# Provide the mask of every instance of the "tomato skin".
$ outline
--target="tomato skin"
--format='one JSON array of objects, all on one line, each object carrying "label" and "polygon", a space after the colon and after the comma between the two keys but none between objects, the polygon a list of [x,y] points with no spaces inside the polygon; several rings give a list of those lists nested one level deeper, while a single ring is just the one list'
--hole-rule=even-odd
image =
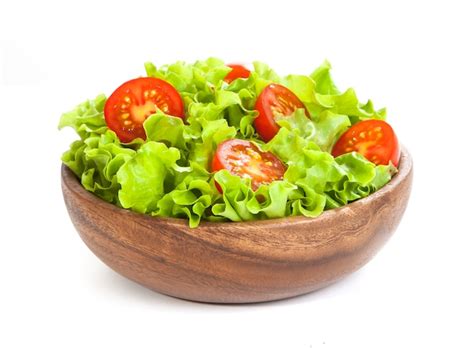
[{"label": "tomato skin", "polygon": [[370,161],[376,164],[388,165],[390,161],[394,166],[398,167],[400,156],[400,146],[396,135],[393,129],[387,122],[380,120],[366,120],[357,123],[350,128],[341,136],[332,149],[332,154],[335,158],[340,155],[354,151],[358,152]]},{"label": "tomato skin", "polygon": [[130,142],[137,138],[145,139],[146,135],[143,127],[143,123],[148,116],[155,113],[158,108],[168,115],[184,118],[184,104],[178,92],[172,85],[165,81],[157,78],[149,77],[142,77],[127,81],[118,87],[107,100],[104,109],[104,115],[107,126],[116,133],[122,143],[126,143]]},{"label": "tomato skin", "polygon": [[223,80],[229,84],[235,80],[235,79],[242,78],[248,78],[250,75],[250,71],[242,65],[238,64],[227,64],[228,67],[232,68],[232,69]]},{"label": "tomato skin", "polygon": [[[259,186],[270,183],[275,180],[281,180],[287,168],[280,159],[270,152],[265,152],[259,149],[256,145],[249,141],[238,139],[231,139],[223,142],[219,145],[214,155],[212,163],[212,171],[215,172],[224,169],[228,170],[231,174],[251,179],[251,184],[253,191],[257,190]],[[221,187],[216,183],[217,190],[222,193]]]},{"label": "tomato skin", "polygon": [[278,132],[280,128],[278,124],[274,121],[276,116],[288,116],[294,113],[298,109],[304,109],[307,116],[309,117],[309,114],[304,105],[292,91],[281,85],[272,83],[267,86],[260,94],[257,99],[255,107],[259,114],[254,121],[254,125],[258,134],[266,142],[270,141]]}]

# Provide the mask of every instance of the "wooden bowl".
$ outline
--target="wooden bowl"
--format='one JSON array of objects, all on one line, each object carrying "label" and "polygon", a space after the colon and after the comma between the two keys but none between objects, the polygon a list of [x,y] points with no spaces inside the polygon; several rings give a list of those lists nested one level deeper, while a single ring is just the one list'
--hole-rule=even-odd
[{"label": "wooden bowl", "polygon": [[132,280],[158,292],[180,298],[196,301],[219,303],[249,303],[276,300],[307,293],[326,286],[358,269],[370,260],[394,232],[405,210],[412,185],[412,161],[408,152],[403,148],[398,174],[384,187],[370,196],[340,208],[327,211],[317,218],[293,217],[252,222],[230,222],[224,223],[202,222],[198,228],[190,229],[186,220],[153,217],[122,209],[104,201],[84,189],[71,171],[63,165],[62,170],[62,188],[65,202],[72,221],[83,240],[96,256],[117,272]]}]

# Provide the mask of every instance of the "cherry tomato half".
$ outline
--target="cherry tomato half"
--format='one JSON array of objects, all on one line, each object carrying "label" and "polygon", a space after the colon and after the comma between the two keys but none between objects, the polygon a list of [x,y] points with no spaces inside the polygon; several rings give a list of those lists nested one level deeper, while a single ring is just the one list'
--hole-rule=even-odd
[{"label": "cherry tomato half", "polygon": [[[243,178],[250,178],[253,191],[257,190],[259,186],[270,183],[275,180],[281,180],[286,170],[285,166],[279,158],[270,152],[264,152],[251,142],[246,140],[235,139],[231,139],[220,143],[213,158],[212,167],[213,172],[223,169],[228,170],[231,174],[239,176]],[[218,190],[222,193],[221,187],[217,185]]]},{"label": "cherry tomato half", "polygon": [[280,116],[288,116],[292,114],[299,108],[305,109],[306,115],[309,116],[308,112],[304,105],[294,93],[287,88],[281,85],[272,83],[267,86],[260,94],[257,99],[255,107],[259,114],[254,121],[254,125],[261,138],[266,142],[270,141],[278,132],[280,127],[278,125],[275,121],[275,117]]},{"label": "cherry tomato half", "polygon": [[370,161],[376,164],[387,165],[391,161],[394,166],[398,166],[400,155],[400,147],[395,133],[390,125],[384,121],[380,120],[366,120],[355,124],[341,136],[332,149],[332,155],[336,157],[349,152],[355,151],[361,154]]},{"label": "cherry tomato half", "polygon": [[166,114],[183,118],[184,116],[184,106],[181,98],[177,90],[169,83],[160,79],[151,77],[144,77],[127,81],[117,88],[107,100],[105,105],[104,112],[105,120],[109,128],[115,132],[121,141],[125,143],[130,142],[136,138],[146,139],[146,135],[143,127],[143,123],[148,116],[155,113],[158,108]]},{"label": "cherry tomato half", "polygon": [[227,76],[223,80],[229,84],[236,79],[241,78],[248,78],[250,75],[250,71],[242,65],[236,64],[228,64],[227,66],[233,69],[227,74]]}]

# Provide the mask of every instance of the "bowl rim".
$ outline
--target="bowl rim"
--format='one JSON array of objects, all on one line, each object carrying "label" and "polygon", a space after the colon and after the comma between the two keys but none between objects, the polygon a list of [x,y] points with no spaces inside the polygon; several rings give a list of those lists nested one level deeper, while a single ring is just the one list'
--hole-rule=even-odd
[{"label": "bowl rim", "polygon": [[135,212],[129,209],[119,207],[102,199],[84,188],[75,174],[63,163],[61,166],[61,178],[62,186],[67,186],[69,192],[71,192],[94,205],[102,206],[104,209],[108,209],[115,213],[128,215],[135,218],[139,218],[152,223],[156,223],[161,221],[165,222],[169,225],[181,229],[186,228],[198,233],[199,230],[228,227],[237,228],[241,227],[244,228],[252,227],[259,228],[270,228],[283,222],[295,224],[305,224],[317,221],[322,222],[327,219],[331,219],[342,210],[354,208],[366,204],[383,196],[388,193],[393,191],[411,174],[413,167],[413,163],[411,155],[405,147],[401,146],[401,154],[399,164],[398,171],[385,186],[366,197],[352,202],[337,208],[324,211],[316,217],[307,217],[302,215],[260,220],[240,221],[236,222],[232,221],[218,222],[203,220],[202,219],[198,227],[193,228],[189,227],[188,219],[181,218],[154,216],[146,214]]}]

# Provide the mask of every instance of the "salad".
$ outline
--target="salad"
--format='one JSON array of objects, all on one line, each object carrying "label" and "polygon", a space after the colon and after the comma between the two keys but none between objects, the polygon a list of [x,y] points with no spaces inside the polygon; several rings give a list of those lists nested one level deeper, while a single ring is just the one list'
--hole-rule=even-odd
[{"label": "salad", "polygon": [[255,62],[252,71],[241,65],[227,65],[216,57],[190,64],[179,62],[157,68],[153,63],[145,63],[146,75],[121,84],[108,98],[102,94],[79,105],[61,116],[59,128],[72,127],[80,136],[62,156],[63,163],[73,171],[86,190],[117,206],[153,216],[186,218],[190,227],[197,227],[201,221],[244,221],[300,215],[315,218],[325,210],[338,207],[367,196],[385,185],[397,171],[400,154],[397,138],[391,126],[385,122],[386,109],[375,109],[372,102],[361,103],[351,87],[342,93],[336,86],[330,74],[331,65],[326,61],[309,75],[290,75],[282,77],[264,63]]}]

